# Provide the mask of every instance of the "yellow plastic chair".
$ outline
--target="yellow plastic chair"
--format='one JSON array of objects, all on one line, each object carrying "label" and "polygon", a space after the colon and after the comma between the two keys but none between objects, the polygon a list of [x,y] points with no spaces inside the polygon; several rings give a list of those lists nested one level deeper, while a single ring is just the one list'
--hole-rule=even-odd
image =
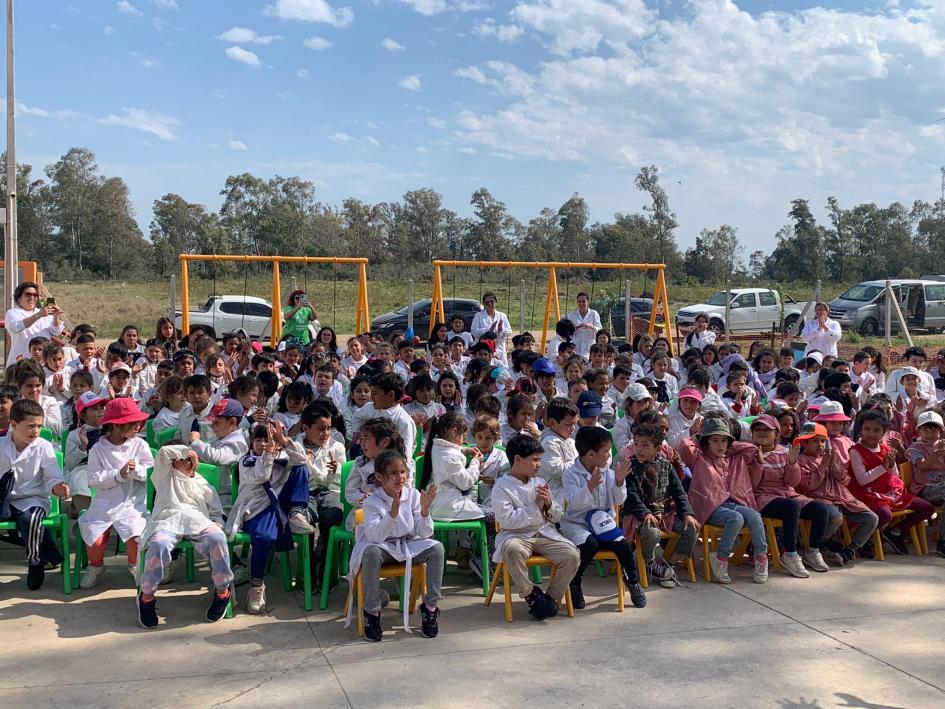
[{"label": "yellow plastic chair", "polygon": [[[638,534],[635,546],[636,561],[642,586],[646,589],[649,587],[646,566],[646,562],[643,556],[641,543]],[[679,540],[679,535],[675,533],[668,533],[660,531],[660,539],[669,539],[663,555],[665,559],[671,557]],[[697,580],[692,554],[684,562],[688,575],[689,581],[694,584]]]},{"label": "yellow plastic chair", "polygon": [[[926,529],[926,523],[924,522],[914,526],[911,530],[911,537],[913,544],[913,548],[916,555],[928,555],[928,543]],[[899,466],[900,476],[904,483],[906,490],[908,490],[911,483],[912,475],[911,463],[906,462]],[[908,512],[893,512],[893,520],[907,516]]]},{"label": "yellow plastic chair", "polygon": [[[700,537],[703,554],[703,568],[704,578],[708,581],[712,581],[712,575],[710,561],[710,554],[715,553],[724,528],[709,524],[704,524],[700,531]],[[744,550],[750,542],[750,533],[747,527],[743,527],[739,532],[739,542],[736,543],[735,549],[742,548],[742,555],[744,555]]]}]

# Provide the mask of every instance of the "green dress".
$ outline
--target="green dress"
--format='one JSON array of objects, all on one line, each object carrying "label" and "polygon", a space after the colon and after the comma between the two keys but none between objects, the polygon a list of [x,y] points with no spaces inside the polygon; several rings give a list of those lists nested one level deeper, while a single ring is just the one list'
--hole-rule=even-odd
[{"label": "green dress", "polygon": [[306,345],[310,342],[311,338],[309,328],[309,324],[314,318],[314,312],[307,306],[302,306],[290,319],[287,314],[292,311],[293,306],[286,306],[282,309],[285,320],[283,327],[283,337],[295,337],[301,344]]}]

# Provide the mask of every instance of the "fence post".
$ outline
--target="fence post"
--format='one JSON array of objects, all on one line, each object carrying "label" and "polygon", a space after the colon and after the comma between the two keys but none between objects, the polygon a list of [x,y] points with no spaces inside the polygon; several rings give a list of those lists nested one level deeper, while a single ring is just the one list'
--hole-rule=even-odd
[{"label": "fence post", "polygon": [[913,347],[913,341],[908,328],[908,324],[905,318],[897,298],[892,304],[895,310],[899,322],[903,332],[903,335],[909,347]]},{"label": "fence post", "polygon": [[526,307],[525,303],[526,297],[526,283],[524,278],[520,282],[520,292],[519,315],[520,328],[519,331],[520,334],[527,330],[526,323]]},{"label": "fence post", "polygon": [[175,316],[177,297],[177,278],[175,274],[170,275],[169,311],[168,316],[173,322]]},{"label": "fence post", "polygon": [[[407,322],[407,328],[412,331],[414,327],[414,315],[413,311],[414,305],[414,280],[410,279],[408,282],[408,299]],[[430,314],[431,328],[436,318],[433,308],[436,305],[431,303],[431,310]]]},{"label": "fence post", "polygon": [[625,321],[625,338],[627,344],[632,344],[632,319],[631,296],[631,283],[629,279],[625,279],[625,305],[624,309]]},{"label": "fence post", "polygon": [[891,346],[891,325],[892,303],[893,293],[890,280],[885,280],[885,345],[887,348]]}]

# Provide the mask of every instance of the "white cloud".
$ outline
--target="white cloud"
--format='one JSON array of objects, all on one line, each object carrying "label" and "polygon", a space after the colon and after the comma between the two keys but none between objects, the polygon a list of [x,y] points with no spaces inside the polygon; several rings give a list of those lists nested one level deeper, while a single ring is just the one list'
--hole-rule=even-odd
[{"label": "white cloud", "polygon": [[178,10],[179,8],[176,0],[151,0],[159,9],[166,10]]},{"label": "white cloud", "polygon": [[351,24],[354,18],[354,14],[350,7],[343,7],[335,8],[325,0],[276,0],[275,4],[267,6],[263,9],[264,14],[277,17],[284,20],[289,20],[328,24],[337,27],[343,27]]},{"label": "white cloud", "polygon": [[431,16],[439,13],[445,11],[448,7],[446,0],[401,0],[401,2],[410,5],[418,13],[425,16]]},{"label": "white cloud", "polygon": [[140,62],[142,67],[147,69],[156,67],[160,65],[160,63],[157,59],[147,56],[142,57]]},{"label": "white cloud", "polygon": [[119,0],[116,4],[116,10],[120,13],[138,16],[144,14],[127,0]]},{"label": "white cloud", "polygon": [[303,45],[307,48],[317,51],[325,50],[333,46],[333,42],[318,36],[313,36],[303,40]]},{"label": "white cloud", "polygon": [[[62,120],[66,120],[78,118],[82,116],[79,112],[63,109],[55,109],[51,110],[38,107],[29,106],[21,102],[16,102],[16,111],[17,115],[28,115],[43,118]],[[5,110],[6,104],[6,100],[2,100],[0,103]]]},{"label": "white cloud", "polygon": [[479,151],[472,147],[466,146],[467,147],[462,147],[457,150],[463,154],[472,155],[476,155]]},{"label": "white cloud", "polygon": [[372,136],[367,136],[366,141],[371,145],[375,147],[380,147],[381,143],[375,138]]},{"label": "white cloud", "polygon": [[352,136],[342,132],[337,132],[328,137],[330,141],[340,144],[344,144],[351,143],[353,140]]},{"label": "white cloud", "polygon": [[310,72],[306,69],[302,68],[296,72],[296,76],[301,79],[306,80],[310,77]]},{"label": "white cloud", "polygon": [[393,39],[389,38],[385,38],[381,44],[382,48],[386,49],[387,51],[394,52],[404,51],[406,47]]},{"label": "white cloud", "polygon": [[460,12],[473,12],[484,11],[490,9],[490,3],[485,0],[459,0],[453,5],[454,9]]},{"label": "white cloud", "polygon": [[107,36],[113,33],[114,32],[114,28],[112,26],[106,25],[103,29],[104,34]]},{"label": "white cloud", "polygon": [[503,43],[511,43],[517,40],[523,33],[522,28],[516,25],[496,25],[494,18],[487,18],[482,22],[473,26],[473,33],[482,38],[493,37]]},{"label": "white cloud", "polygon": [[169,141],[176,140],[177,137],[173,128],[179,124],[179,120],[158,112],[135,108],[123,108],[124,114],[119,116],[112,114],[98,121],[105,125],[126,127],[152,134],[162,140]]},{"label": "white cloud", "polygon": [[225,32],[217,36],[218,39],[235,44],[243,44],[250,43],[264,45],[269,45],[274,41],[282,39],[280,35],[260,35],[251,29],[235,26]]},{"label": "white cloud", "polygon": [[401,79],[398,83],[399,87],[412,91],[419,91],[421,88],[421,74],[412,74],[414,75],[409,75]]},{"label": "white cloud", "polygon": [[254,66],[261,66],[261,62],[258,56],[253,52],[238,46],[232,46],[225,50],[226,55],[232,60]]},{"label": "white cloud", "polygon": [[439,118],[435,117],[427,117],[427,123],[429,126],[438,130],[442,130],[447,127],[447,123],[443,120]]},{"label": "white cloud", "polygon": [[474,66],[468,66],[470,67],[465,67],[455,70],[454,74],[459,77],[469,79],[480,84],[486,84],[488,80],[484,73],[478,68]]},{"label": "white cloud", "polygon": [[[593,51],[602,41],[609,41],[621,45],[643,36],[651,27],[656,17],[656,12],[648,8],[644,0],[538,0],[531,2],[519,2],[509,15],[515,20],[553,38],[552,50],[557,54],[567,55],[573,52]],[[705,9],[718,8],[731,4],[730,0],[713,0],[707,3],[693,3],[692,8],[697,13]]]},{"label": "white cloud", "polygon": [[235,140],[231,140],[228,144],[229,148],[234,151],[247,151],[248,149],[245,143],[241,141]]}]

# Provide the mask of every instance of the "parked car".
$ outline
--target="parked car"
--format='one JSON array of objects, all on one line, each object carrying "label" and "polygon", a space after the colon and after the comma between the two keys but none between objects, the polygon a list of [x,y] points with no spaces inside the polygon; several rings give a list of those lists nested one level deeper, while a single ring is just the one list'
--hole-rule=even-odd
[{"label": "parked car", "polygon": [[[380,315],[371,321],[371,331],[376,332],[386,338],[395,330],[405,331],[407,327],[408,306],[404,305],[401,309]],[[444,309],[447,320],[457,313],[461,314],[464,321],[465,329],[469,332],[475,314],[482,310],[483,306],[478,301],[470,299],[444,298]],[[415,335],[419,336],[425,342],[429,333],[432,304],[432,299],[424,299],[413,303],[413,324]]]},{"label": "parked car", "polygon": [[[625,316],[625,296],[621,296],[611,311],[610,318],[611,336],[616,339],[622,339],[626,333]],[[653,307],[653,299],[644,297],[632,298],[630,299],[631,317],[649,322]],[[664,320],[662,314],[657,313],[656,324],[662,324]]]},{"label": "parked car", "polygon": [[[784,296],[782,321],[782,303],[778,292],[770,289],[754,288],[739,288],[728,291],[731,295],[729,331],[758,332],[769,330],[774,326],[778,328],[790,328],[795,324],[804,308],[805,303],[796,301],[788,295]],[[718,333],[726,332],[726,299],[727,290],[718,292],[703,303],[686,306],[677,313],[676,322],[681,327],[693,327],[697,315],[706,314],[709,318],[709,328]]]},{"label": "parked car", "polygon": [[[830,316],[840,324],[841,328],[850,329],[864,336],[874,336],[885,333],[885,280],[872,280],[856,284],[830,303]],[[945,282],[928,279],[896,279],[889,282],[896,296],[909,329],[924,329],[935,332],[945,329]],[[891,321],[891,330],[896,331],[902,329],[894,312]]]},{"label": "parked car", "polygon": [[[271,337],[271,329],[272,307],[270,302],[258,297],[238,295],[211,295],[203,305],[189,312],[189,324],[191,328],[198,326],[203,327],[209,336],[218,339],[225,333],[233,332],[242,334],[246,338],[252,340],[263,340]],[[174,315],[175,327],[180,335],[182,322],[181,311],[177,310]],[[310,324],[309,329],[313,339],[321,327],[316,319]]]}]

